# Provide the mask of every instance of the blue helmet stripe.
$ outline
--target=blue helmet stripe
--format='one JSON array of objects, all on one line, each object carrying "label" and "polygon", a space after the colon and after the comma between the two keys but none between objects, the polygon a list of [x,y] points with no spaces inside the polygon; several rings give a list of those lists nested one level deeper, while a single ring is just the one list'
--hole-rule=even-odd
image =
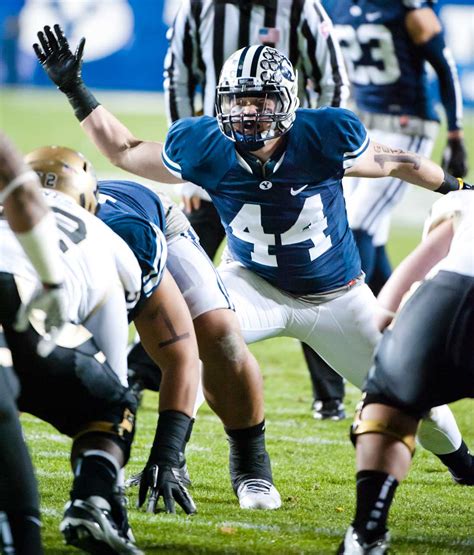
[{"label": "blue helmet stripe", "polygon": [[242,75],[245,58],[247,53],[250,48],[251,47],[245,47],[242,52],[239,60],[238,65],[236,76],[237,77],[241,77]]},{"label": "blue helmet stripe", "polygon": [[258,61],[260,56],[261,51],[262,51],[265,46],[261,44],[256,50],[252,61],[250,74],[253,78],[256,74]]}]

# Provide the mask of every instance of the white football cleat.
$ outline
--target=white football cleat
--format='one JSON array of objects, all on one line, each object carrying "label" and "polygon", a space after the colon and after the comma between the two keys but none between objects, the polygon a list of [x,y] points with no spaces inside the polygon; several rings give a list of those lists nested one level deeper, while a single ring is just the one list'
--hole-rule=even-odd
[{"label": "white football cleat", "polygon": [[390,540],[390,535],[388,531],[381,537],[369,544],[362,542],[357,533],[351,525],[347,531],[345,537],[338,550],[338,555],[383,555],[389,552],[388,551]]},{"label": "white football cleat", "polygon": [[273,510],[281,507],[281,499],[278,491],[269,481],[262,479],[246,479],[238,486],[236,494],[239,500],[240,506],[243,509],[252,509]]}]

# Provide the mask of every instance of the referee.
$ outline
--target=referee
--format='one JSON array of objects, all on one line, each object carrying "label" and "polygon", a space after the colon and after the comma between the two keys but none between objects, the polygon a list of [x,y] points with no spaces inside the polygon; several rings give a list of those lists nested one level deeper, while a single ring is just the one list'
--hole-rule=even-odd
[{"label": "referee", "polygon": [[[165,61],[165,102],[169,124],[181,118],[202,115],[215,116],[215,94],[221,68],[225,60],[234,52],[248,45],[260,43],[277,48],[287,56],[298,71],[300,103],[302,107],[343,106],[349,95],[349,85],[341,51],[333,32],[332,23],[318,0],[183,0],[174,22],[168,32],[169,46]],[[344,394],[344,380],[330,368],[310,348],[303,344],[304,355],[308,365],[313,387],[313,414],[315,418],[339,420],[345,417],[342,401]],[[185,183],[182,190],[184,209],[207,254],[213,259],[225,235],[218,214],[205,191],[193,184]]]}]

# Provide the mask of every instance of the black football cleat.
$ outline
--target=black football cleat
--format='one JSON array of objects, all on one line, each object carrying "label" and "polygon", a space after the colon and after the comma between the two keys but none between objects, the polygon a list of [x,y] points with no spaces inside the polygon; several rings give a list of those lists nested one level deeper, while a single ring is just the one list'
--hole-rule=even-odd
[{"label": "black football cleat", "polygon": [[342,420],[346,418],[345,408],[341,400],[337,399],[332,400],[324,401],[315,400],[312,407],[313,413],[313,417],[318,420],[327,420],[338,421]]}]

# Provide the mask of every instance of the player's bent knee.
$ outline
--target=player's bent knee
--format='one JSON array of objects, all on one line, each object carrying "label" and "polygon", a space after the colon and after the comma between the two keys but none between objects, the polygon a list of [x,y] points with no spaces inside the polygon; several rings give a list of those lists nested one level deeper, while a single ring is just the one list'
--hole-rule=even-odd
[{"label": "player's bent knee", "polygon": [[216,344],[223,358],[234,364],[241,364],[247,359],[247,347],[240,333],[231,332],[217,339]]},{"label": "player's bent knee", "polygon": [[237,321],[234,314],[230,311],[219,310],[210,312],[195,322],[196,332],[198,340],[200,356],[203,362],[205,367],[210,367],[223,364],[235,367],[243,365],[246,361],[249,354],[248,348],[244,341]]},{"label": "player's bent knee", "polygon": [[415,435],[410,433],[406,433],[401,429],[392,421],[384,418],[370,419],[362,418],[362,411],[365,406],[374,402],[383,403],[380,399],[370,399],[366,402],[367,397],[364,396],[357,408],[355,416],[350,431],[350,439],[355,447],[358,436],[366,434],[381,434],[392,438],[403,443],[409,450],[413,457],[416,448]]}]

